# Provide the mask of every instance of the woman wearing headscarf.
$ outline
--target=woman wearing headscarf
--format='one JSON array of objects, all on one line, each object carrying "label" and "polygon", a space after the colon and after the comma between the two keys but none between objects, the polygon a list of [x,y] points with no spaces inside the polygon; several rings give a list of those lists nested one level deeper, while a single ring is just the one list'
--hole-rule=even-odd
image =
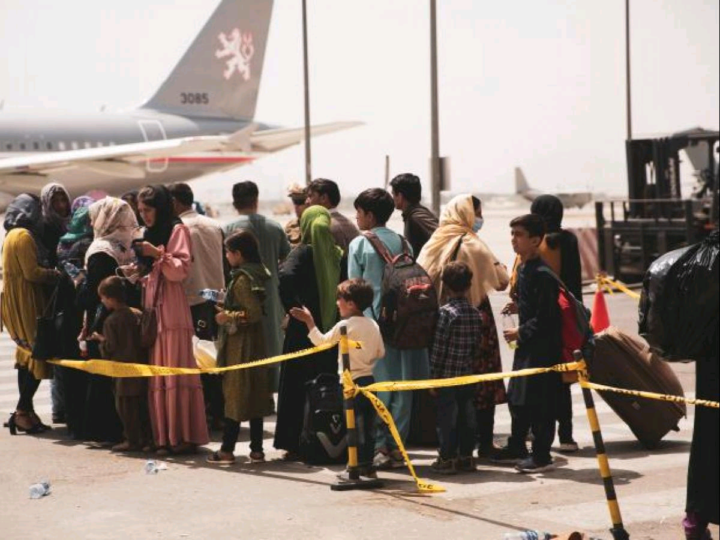
[{"label": "woman wearing headscarf", "polygon": [[[139,210],[146,227],[144,240],[139,247],[141,254],[147,261],[149,273],[143,280],[145,309],[152,308],[156,298],[158,332],[156,341],[150,352],[151,365],[181,368],[196,367],[192,342],[194,327],[183,285],[189,274],[192,262],[192,251],[190,231],[174,214],[170,191],[163,186],[145,187],[139,194]],[[152,378],[150,382],[149,403],[154,440],[160,453],[194,453],[199,446],[209,442],[202,385],[199,375]]]},{"label": "woman wearing headscarf", "polygon": [[[468,194],[456,197],[449,202],[443,214],[438,228],[420,253],[417,261],[428,273],[435,284],[442,302],[444,298],[441,278],[443,269],[450,261],[465,262],[473,272],[473,282],[469,293],[471,303],[480,311],[483,323],[482,340],[475,370],[477,374],[495,373],[502,371],[499,341],[495,320],[488,295],[491,291],[504,291],[510,282],[507,269],[495,256],[478,234],[484,225],[481,200]],[[479,455],[484,458],[494,453],[494,419],[496,406],[507,401],[505,386],[502,380],[478,385],[476,391]]]},{"label": "woman wearing headscarf", "polygon": [[[131,246],[133,235],[137,229],[137,222],[131,209],[125,202],[113,197],[107,197],[91,205],[88,209],[91,224],[93,228],[94,238],[85,255],[86,279],[78,286],[77,304],[85,313],[85,320],[80,340],[87,344],[86,356],[90,358],[102,358],[97,341],[88,341],[88,337],[101,332],[107,313],[99,299],[98,288],[103,280],[116,274],[118,267],[133,263],[134,255]],[[87,390],[82,427],[75,430],[74,437],[82,439],[110,443],[116,443],[122,440],[123,434],[122,425],[115,408],[112,379],[96,375],[90,375],[87,379]]]},{"label": "woman wearing headscarf", "polygon": [[2,255],[4,288],[1,305],[2,321],[16,345],[15,363],[18,374],[18,388],[20,396],[16,409],[7,424],[13,436],[18,430],[33,435],[48,430],[34,412],[33,399],[41,380],[51,378],[52,371],[46,362],[32,358],[32,350],[36,336],[37,320],[45,311],[47,300],[44,286],[54,284],[59,276],[58,271],[48,268],[48,253],[40,240],[42,211],[39,199],[33,195],[21,194],[6,209],[4,225],[7,234],[4,241]]},{"label": "woman wearing headscarf", "polygon": [[42,206],[42,219],[43,225],[42,240],[50,255],[50,264],[55,267],[57,263],[56,252],[60,238],[67,232],[67,227],[71,218],[71,200],[68,192],[65,187],[58,183],[50,183],[43,187],[41,191],[40,198]]},{"label": "woman wearing headscarf", "polygon": [[[295,308],[308,307],[322,332],[327,332],[336,324],[338,317],[336,302],[337,287],[344,277],[341,262],[343,255],[341,249],[337,247],[331,232],[331,216],[328,210],[320,206],[314,206],[305,210],[300,221],[301,235],[301,244],[291,252],[280,269],[280,297],[286,311]],[[299,446],[306,392],[306,383],[315,379],[322,374],[338,375],[337,350],[333,349],[307,357],[301,361],[282,364],[281,369],[276,430],[274,444],[275,448],[286,451],[285,458],[289,460],[299,459]],[[307,349],[313,346],[308,337],[306,325],[290,317],[284,344],[284,354]]]}]

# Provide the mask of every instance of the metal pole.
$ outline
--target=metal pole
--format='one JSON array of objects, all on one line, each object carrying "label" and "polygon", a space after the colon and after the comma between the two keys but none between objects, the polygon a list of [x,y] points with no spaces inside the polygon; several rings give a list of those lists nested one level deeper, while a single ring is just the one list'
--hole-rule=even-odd
[{"label": "metal pole", "polygon": [[630,17],[630,0],[626,0],[626,89],[627,123],[627,140],[630,141],[633,137],[632,101],[631,56],[631,40]]},{"label": "metal pole", "polygon": [[432,208],[436,215],[440,214],[441,183],[440,152],[439,125],[439,113],[438,64],[437,41],[437,11],[436,0],[430,0],[431,50],[431,131],[431,176],[432,198]]},{"label": "metal pole", "polygon": [[307,0],[302,0],[302,7],[303,43],[304,73],[304,97],[305,119],[305,158],[306,180],[306,185],[310,184],[312,180],[312,161],[311,140],[310,107],[309,63],[307,12]]}]

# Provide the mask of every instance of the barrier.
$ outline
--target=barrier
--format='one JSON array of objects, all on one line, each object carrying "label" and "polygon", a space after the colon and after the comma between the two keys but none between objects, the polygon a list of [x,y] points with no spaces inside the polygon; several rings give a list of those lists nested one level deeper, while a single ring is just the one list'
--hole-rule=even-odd
[{"label": "barrier", "polygon": [[604,289],[612,295],[615,290],[619,291],[638,301],[641,299],[641,295],[637,292],[633,291],[622,282],[610,279],[608,276],[602,274],[598,274],[597,279],[598,287]]}]

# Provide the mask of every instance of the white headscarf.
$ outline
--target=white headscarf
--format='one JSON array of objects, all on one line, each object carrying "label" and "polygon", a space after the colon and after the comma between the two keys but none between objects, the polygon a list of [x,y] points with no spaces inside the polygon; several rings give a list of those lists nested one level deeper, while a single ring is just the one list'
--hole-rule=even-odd
[{"label": "white headscarf", "polygon": [[90,219],[94,229],[94,240],[86,254],[86,263],[93,254],[104,253],[112,257],[121,266],[131,263],[135,257],[132,247],[132,242],[138,231],[138,223],[134,212],[127,202],[114,197],[108,197],[92,204],[89,208]]},{"label": "white headscarf", "polygon": [[51,183],[44,186],[41,191],[40,198],[42,207],[42,211],[45,222],[57,227],[64,233],[72,217],[70,213],[66,216],[60,216],[54,209],[52,205],[52,198],[58,193],[64,193],[67,197],[69,205],[71,200],[68,192],[64,186],[58,183]]},{"label": "white headscarf", "polygon": [[[505,267],[497,264],[497,259],[488,247],[473,230],[475,215],[472,195],[459,195],[451,200],[444,211],[438,228],[420,253],[417,261],[428,273],[442,298],[442,270],[451,261],[457,250],[456,261],[467,263],[474,274],[469,299],[474,306],[479,306],[485,299],[491,290],[502,290],[507,286],[509,278]],[[458,249],[461,237],[463,242]]]}]

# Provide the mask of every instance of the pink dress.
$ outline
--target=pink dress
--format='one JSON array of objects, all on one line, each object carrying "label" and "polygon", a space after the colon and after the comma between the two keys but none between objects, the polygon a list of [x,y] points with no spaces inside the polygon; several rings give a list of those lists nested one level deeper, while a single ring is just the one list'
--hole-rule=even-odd
[{"label": "pink dress", "polygon": [[[157,284],[162,283],[157,303],[158,333],[157,340],[150,354],[150,363],[158,366],[192,368],[196,367],[192,346],[193,326],[183,284],[189,273],[192,262],[190,232],[184,225],[176,225],[166,248],[160,247],[162,255],[155,263],[151,274],[146,278],[145,307],[150,307],[153,301]],[[149,390],[149,405],[154,441],[158,447],[176,446],[183,443],[202,445],[209,443],[209,435],[206,419],[203,392],[199,374],[188,376],[158,377],[151,378]]]}]

